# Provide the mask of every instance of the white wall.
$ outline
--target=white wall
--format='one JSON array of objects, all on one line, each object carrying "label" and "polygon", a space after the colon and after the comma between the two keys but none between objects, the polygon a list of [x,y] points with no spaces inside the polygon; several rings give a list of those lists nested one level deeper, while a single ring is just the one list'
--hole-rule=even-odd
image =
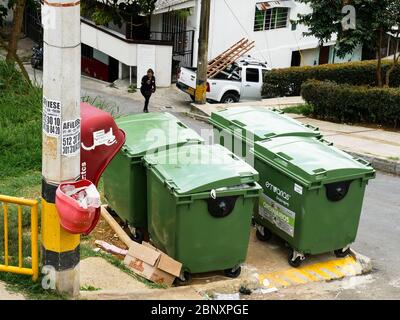
[{"label": "white wall", "polygon": [[302,50],[301,53],[301,66],[312,66],[318,64],[319,60],[319,53],[320,49],[318,48],[314,49],[310,49]]},{"label": "white wall", "polygon": [[[81,42],[114,58],[125,65],[134,67],[143,65],[148,57],[138,56],[138,46],[142,44],[129,43],[108,34],[100,30],[85,23],[81,23]],[[171,85],[172,55],[172,46],[160,45],[150,45],[155,49],[154,60],[154,67],[159,87],[167,87]],[[142,76],[139,74],[138,78]],[[148,68],[146,65],[144,68]]]},{"label": "white wall", "polygon": [[[307,29],[303,26],[298,25],[296,30],[292,32],[290,22],[286,28],[254,32],[255,4],[261,0],[225,0],[212,0],[211,13],[209,57],[214,57],[237,41],[244,37],[256,41],[256,47],[250,54],[259,59],[266,61],[271,67],[288,67],[291,63],[291,57],[292,51],[296,51],[304,47],[309,49],[318,47],[318,40],[313,37],[304,37],[303,33]],[[295,20],[298,13],[306,13],[312,11],[307,5],[296,2],[296,6],[290,9],[290,19]]]},{"label": "white wall", "polygon": [[156,73],[157,86],[162,87],[167,87],[171,85],[172,60],[172,46],[156,46],[155,63],[155,75]]},{"label": "white wall", "polygon": [[333,47],[331,47],[329,59],[330,63],[338,63],[354,61],[360,61],[362,58],[362,45],[359,45],[351,54],[347,54],[345,57],[341,58],[339,58],[335,53],[335,57],[333,59],[334,51]]}]

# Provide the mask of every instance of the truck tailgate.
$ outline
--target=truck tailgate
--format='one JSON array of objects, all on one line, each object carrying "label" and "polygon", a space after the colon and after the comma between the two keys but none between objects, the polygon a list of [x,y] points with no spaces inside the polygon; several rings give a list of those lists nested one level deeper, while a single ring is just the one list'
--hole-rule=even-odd
[{"label": "truck tailgate", "polygon": [[178,80],[180,82],[185,85],[194,89],[196,88],[196,73],[194,68],[192,69],[191,69],[183,67],[181,69],[180,76]]}]

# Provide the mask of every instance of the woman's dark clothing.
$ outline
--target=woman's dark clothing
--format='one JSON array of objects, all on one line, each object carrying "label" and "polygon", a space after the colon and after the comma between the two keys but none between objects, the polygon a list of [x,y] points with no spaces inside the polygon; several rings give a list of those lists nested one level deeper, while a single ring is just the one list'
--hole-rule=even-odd
[{"label": "woman's dark clothing", "polygon": [[147,112],[148,112],[148,107],[150,98],[153,92],[154,93],[156,90],[156,81],[154,76],[150,79],[146,74],[142,79],[141,83],[141,87],[140,90],[145,99],[144,110],[142,111]]}]

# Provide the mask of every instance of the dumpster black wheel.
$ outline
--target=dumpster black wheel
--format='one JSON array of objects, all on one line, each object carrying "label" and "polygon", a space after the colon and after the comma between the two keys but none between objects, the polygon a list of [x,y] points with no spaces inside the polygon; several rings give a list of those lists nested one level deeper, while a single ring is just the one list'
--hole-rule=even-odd
[{"label": "dumpster black wheel", "polygon": [[256,234],[256,236],[258,240],[265,242],[270,240],[272,236],[272,234],[270,230],[268,228],[262,227],[263,229],[263,235],[257,227]]},{"label": "dumpster black wheel", "polygon": [[140,244],[142,243],[144,239],[144,235],[143,231],[137,228],[134,233],[132,233],[131,237],[133,241],[134,241]]},{"label": "dumpster black wheel", "polygon": [[175,279],[175,284],[178,286],[182,286],[189,285],[192,281],[192,276],[190,272],[186,271],[184,271],[182,276]]},{"label": "dumpster black wheel", "polygon": [[294,268],[298,268],[301,264],[302,262],[301,257],[295,257],[297,258],[293,260],[292,257],[293,259],[293,253],[294,255],[293,250],[289,256],[288,261],[288,262],[290,266]]},{"label": "dumpster black wheel", "polygon": [[239,276],[241,273],[241,267],[235,267],[237,268],[228,269],[224,270],[225,277],[226,276],[230,278],[235,278],[239,277]]},{"label": "dumpster black wheel", "polygon": [[344,258],[350,254],[350,248],[347,248],[344,252],[343,249],[335,250],[334,253],[336,257],[340,258]]}]

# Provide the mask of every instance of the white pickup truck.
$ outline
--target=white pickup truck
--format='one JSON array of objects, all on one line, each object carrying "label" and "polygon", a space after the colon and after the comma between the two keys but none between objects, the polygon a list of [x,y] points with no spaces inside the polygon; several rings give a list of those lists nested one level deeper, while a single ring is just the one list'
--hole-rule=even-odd
[{"label": "white pickup truck", "polygon": [[[257,100],[261,99],[261,93],[263,81],[263,76],[266,71],[270,70],[264,63],[252,61],[243,60],[231,65],[207,81],[207,101],[221,103],[231,103],[238,102],[241,100]],[[182,67],[176,84],[179,89],[189,94],[194,101],[196,83],[196,68],[188,68]]]}]

